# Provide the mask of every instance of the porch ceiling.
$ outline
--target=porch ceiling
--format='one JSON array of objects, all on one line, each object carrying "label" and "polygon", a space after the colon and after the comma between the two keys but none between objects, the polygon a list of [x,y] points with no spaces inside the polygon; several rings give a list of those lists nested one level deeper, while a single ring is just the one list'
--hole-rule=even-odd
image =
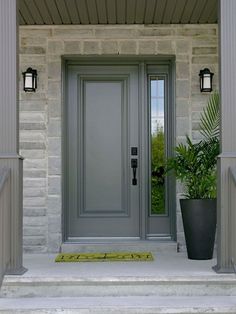
[{"label": "porch ceiling", "polygon": [[199,23],[203,24],[208,23],[217,23],[217,6],[218,0],[19,0],[20,22],[21,25],[34,25],[53,24],[57,25],[66,24],[171,24],[185,24],[189,23],[194,24]]}]

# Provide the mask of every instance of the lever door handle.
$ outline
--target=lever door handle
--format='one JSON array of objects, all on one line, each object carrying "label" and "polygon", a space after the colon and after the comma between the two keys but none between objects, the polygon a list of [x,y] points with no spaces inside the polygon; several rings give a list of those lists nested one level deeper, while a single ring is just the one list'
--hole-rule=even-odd
[{"label": "lever door handle", "polygon": [[132,158],[131,161],[131,167],[133,170],[133,171],[132,185],[137,185],[136,171],[137,171],[138,164],[138,160],[136,158]]}]

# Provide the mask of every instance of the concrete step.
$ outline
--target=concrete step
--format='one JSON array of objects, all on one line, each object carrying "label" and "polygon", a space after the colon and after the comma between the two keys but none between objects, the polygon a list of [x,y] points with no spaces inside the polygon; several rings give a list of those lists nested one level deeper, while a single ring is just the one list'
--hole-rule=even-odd
[{"label": "concrete step", "polygon": [[137,314],[141,313],[150,314],[181,314],[200,313],[229,314],[236,313],[236,297],[232,297],[218,296],[217,298],[213,297],[159,297],[141,296],[143,297],[95,297],[91,298],[87,297],[73,298],[43,298],[1,299],[0,302],[0,313],[3,314],[17,313],[24,314],[47,314],[51,313],[76,314],[87,314],[91,313],[98,314]]},{"label": "concrete step", "polygon": [[104,240],[100,240],[100,242],[93,243],[92,241],[88,242],[81,241],[81,243],[63,243],[61,246],[61,252],[65,253],[82,252],[111,252],[118,251],[116,252],[125,251],[131,251],[135,252],[140,251],[148,251],[161,253],[162,252],[168,253],[169,252],[177,252],[177,243],[172,241],[157,241],[153,240],[143,241],[139,240],[129,241],[125,241],[121,242],[119,241],[115,242],[114,240],[110,242]]},{"label": "concrete step", "polygon": [[151,277],[92,277],[88,278],[76,277],[35,277],[5,276],[0,294],[0,298],[13,298],[60,297],[100,297],[104,296],[108,297],[141,296],[226,296],[236,296],[236,277],[233,275],[216,275],[212,276],[183,276],[179,277],[175,276]]}]

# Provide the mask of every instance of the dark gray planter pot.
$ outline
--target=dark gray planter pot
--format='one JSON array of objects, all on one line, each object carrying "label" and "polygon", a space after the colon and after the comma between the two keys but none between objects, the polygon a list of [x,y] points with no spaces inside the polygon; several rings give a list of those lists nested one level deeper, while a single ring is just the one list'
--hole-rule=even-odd
[{"label": "dark gray planter pot", "polygon": [[200,260],[212,259],[214,247],[216,227],[216,199],[181,199],[180,202],[183,221],[186,242],[188,257],[189,259]]}]

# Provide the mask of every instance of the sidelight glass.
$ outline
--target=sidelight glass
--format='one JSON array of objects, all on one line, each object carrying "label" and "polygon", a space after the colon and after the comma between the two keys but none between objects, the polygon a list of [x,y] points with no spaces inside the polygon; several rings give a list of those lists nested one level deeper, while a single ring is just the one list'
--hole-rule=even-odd
[{"label": "sidelight glass", "polygon": [[165,153],[165,87],[165,79],[160,77],[151,76],[149,82],[150,86],[149,90],[150,92],[149,100],[150,98],[150,128],[151,138],[150,143],[151,163],[151,194],[151,198],[150,215],[162,215],[166,213],[165,206],[165,177],[164,173]]}]

